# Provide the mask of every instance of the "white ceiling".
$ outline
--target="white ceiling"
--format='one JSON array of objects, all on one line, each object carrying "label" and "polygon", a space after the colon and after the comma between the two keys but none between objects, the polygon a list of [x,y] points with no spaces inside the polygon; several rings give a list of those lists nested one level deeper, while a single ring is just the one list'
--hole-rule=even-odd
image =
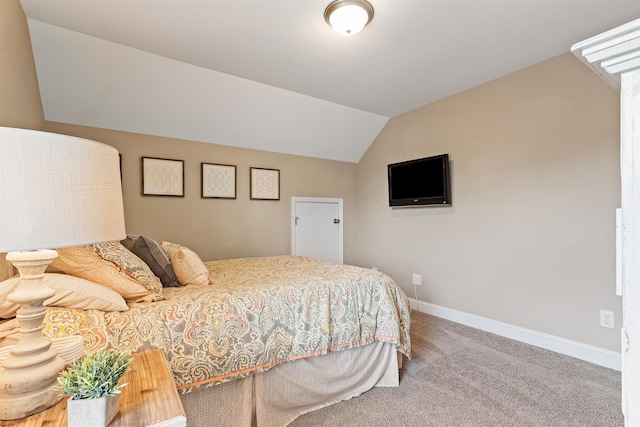
[{"label": "white ceiling", "polygon": [[572,44],[640,17],[640,0],[370,0],[375,10],[373,21],[359,34],[348,38],[336,35],[324,21],[323,12],[330,0],[21,0],[29,24],[45,116],[49,120],[357,163],[389,118],[568,51]]}]

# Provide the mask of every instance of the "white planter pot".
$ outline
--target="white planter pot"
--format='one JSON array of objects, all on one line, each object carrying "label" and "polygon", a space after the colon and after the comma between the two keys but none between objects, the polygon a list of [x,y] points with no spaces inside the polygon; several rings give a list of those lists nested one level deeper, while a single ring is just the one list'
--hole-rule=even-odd
[{"label": "white planter pot", "polygon": [[118,412],[120,400],[120,395],[114,395],[95,399],[67,400],[68,427],[106,427],[113,419]]}]

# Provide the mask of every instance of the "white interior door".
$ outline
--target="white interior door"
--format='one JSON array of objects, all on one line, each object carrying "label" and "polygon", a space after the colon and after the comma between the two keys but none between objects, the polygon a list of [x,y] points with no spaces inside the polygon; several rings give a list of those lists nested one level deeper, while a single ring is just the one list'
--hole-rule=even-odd
[{"label": "white interior door", "polygon": [[343,263],[343,199],[310,198],[292,197],[292,254],[317,258],[339,263]]}]

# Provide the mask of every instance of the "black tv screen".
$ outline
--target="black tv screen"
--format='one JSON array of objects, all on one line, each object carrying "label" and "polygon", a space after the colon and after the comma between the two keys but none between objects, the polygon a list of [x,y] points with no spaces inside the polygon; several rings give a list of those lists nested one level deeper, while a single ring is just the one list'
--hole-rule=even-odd
[{"label": "black tv screen", "polygon": [[448,153],[435,156],[407,161],[388,165],[389,206],[451,206]]}]

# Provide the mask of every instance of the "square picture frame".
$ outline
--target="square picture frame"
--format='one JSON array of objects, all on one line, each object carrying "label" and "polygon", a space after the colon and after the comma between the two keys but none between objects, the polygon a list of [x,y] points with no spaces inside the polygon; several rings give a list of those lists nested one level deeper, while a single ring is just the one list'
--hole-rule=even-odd
[{"label": "square picture frame", "polygon": [[236,199],[237,175],[237,167],[233,165],[211,163],[201,162],[201,198],[232,199]]},{"label": "square picture frame", "polygon": [[180,160],[150,157],[141,157],[142,183],[142,196],[157,196],[184,197],[184,161]]},{"label": "square picture frame", "polygon": [[252,167],[250,169],[250,200],[280,200],[280,169],[272,169]]}]

